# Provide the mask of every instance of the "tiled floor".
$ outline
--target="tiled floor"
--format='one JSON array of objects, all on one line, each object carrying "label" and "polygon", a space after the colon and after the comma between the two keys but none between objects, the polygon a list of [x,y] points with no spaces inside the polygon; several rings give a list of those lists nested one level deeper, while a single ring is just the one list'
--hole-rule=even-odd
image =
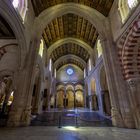
[{"label": "tiled floor", "polygon": [[140,140],[140,130],[130,129],[124,129],[109,127],[82,127],[78,128],[72,127],[67,127],[59,129],[60,128],[54,127],[46,127],[39,126],[35,127],[30,127],[12,128],[0,128],[0,140]]}]

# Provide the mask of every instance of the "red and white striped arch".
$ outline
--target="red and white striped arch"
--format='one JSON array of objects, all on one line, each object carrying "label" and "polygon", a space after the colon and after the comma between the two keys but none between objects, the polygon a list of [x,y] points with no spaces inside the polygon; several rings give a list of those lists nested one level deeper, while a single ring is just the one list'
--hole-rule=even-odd
[{"label": "red and white striped arch", "polygon": [[119,58],[123,74],[125,80],[128,80],[134,78],[138,78],[136,77],[140,76],[140,15],[137,20],[131,24],[131,25],[125,33],[120,40],[118,47],[119,49]]}]

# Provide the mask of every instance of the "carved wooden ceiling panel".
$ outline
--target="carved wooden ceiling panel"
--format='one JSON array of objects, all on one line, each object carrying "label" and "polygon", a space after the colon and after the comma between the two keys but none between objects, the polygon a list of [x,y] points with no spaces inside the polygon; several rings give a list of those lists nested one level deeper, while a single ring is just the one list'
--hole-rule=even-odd
[{"label": "carved wooden ceiling panel", "polygon": [[8,23],[3,19],[4,18],[0,16],[0,38],[15,38],[14,34]]},{"label": "carved wooden ceiling panel", "polygon": [[62,61],[56,66],[56,70],[58,70],[63,66],[68,64],[72,64],[76,65],[83,70],[84,70],[84,65],[80,62],[74,59],[70,58],[68,59],[66,59]]},{"label": "carved wooden ceiling panel", "polygon": [[47,26],[44,31],[43,36],[44,39],[47,47],[48,47],[54,43],[56,41],[60,39],[62,39],[68,37],[72,37],[77,38],[84,41],[88,44],[93,48],[97,39],[98,35],[98,33],[94,26],[88,21],[81,17],[73,14],[67,14],[57,18],[54,20],[49,24]]},{"label": "carved wooden ceiling panel", "polygon": [[64,3],[71,2],[82,4],[90,7],[95,9],[101,13],[105,16],[108,16],[110,10],[114,1],[115,0],[31,0],[32,2],[35,13],[36,17],[37,16],[43,11],[48,8],[52,6],[54,6],[58,4]]},{"label": "carved wooden ceiling panel", "polygon": [[70,43],[66,43],[68,44],[65,44],[59,47],[52,52],[51,57],[53,62],[54,62],[62,56],[69,55],[70,54],[78,56],[84,60],[86,62],[87,62],[90,56],[88,52],[83,48],[80,46],[76,44]]}]

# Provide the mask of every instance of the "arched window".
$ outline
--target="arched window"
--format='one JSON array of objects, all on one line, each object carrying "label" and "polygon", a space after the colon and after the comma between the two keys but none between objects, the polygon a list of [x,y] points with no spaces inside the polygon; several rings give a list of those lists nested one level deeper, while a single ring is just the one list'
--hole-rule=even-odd
[{"label": "arched window", "polygon": [[119,0],[119,7],[118,5],[120,13],[122,21],[122,23],[124,23],[132,9],[136,7],[138,3],[139,0]]},{"label": "arched window", "polygon": [[17,9],[17,10],[22,18],[24,22],[24,20],[26,15],[27,9],[27,0],[12,0],[12,3],[15,9]]},{"label": "arched window", "polygon": [[98,58],[102,55],[102,48],[100,40],[97,41],[97,46]]},{"label": "arched window", "polygon": [[41,38],[41,40],[39,48],[39,54],[42,59],[43,56],[44,46],[44,42]]},{"label": "arched window", "polygon": [[138,2],[138,0],[128,0],[128,5],[130,9],[132,9],[137,6]]}]

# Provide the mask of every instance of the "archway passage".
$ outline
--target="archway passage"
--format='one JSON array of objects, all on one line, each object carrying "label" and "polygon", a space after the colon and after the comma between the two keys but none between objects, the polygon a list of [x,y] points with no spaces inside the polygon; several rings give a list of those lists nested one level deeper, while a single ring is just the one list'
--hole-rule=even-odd
[{"label": "archway passage", "polygon": [[14,90],[14,75],[16,72],[20,64],[19,59],[20,57],[18,53],[20,52],[18,46],[16,38],[14,33],[11,27],[7,21],[0,14],[0,126],[2,126],[6,125],[9,116],[9,112],[11,111],[12,104],[13,104],[15,88]]}]

